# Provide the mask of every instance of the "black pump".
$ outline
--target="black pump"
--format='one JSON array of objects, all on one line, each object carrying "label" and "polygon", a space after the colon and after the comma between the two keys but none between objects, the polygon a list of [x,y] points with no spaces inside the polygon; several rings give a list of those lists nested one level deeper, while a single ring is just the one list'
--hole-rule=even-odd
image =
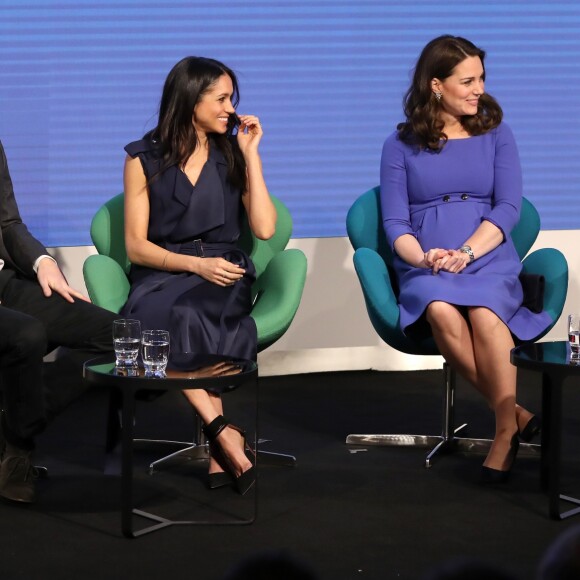
[{"label": "black pump", "polygon": [[[218,415],[215,419],[208,424],[203,426],[203,431],[210,444],[212,452],[216,460],[228,473],[230,479],[226,479],[226,473],[222,473],[210,474],[209,484],[212,489],[226,485],[233,478],[238,492],[242,495],[246,494],[255,482],[255,456],[246,442],[245,431],[238,427],[232,424],[221,415]],[[227,426],[236,430],[241,434],[245,453],[252,462],[252,466],[236,478],[233,474],[233,470],[230,462],[219,446],[218,437]]]},{"label": "black pump", "polygon": [[535,414],[527,423],[525,427],[521,430],[519,434],[519,438],[523,441],[528,443],[532,441],[533,438],[540,433],[541,429],[541,422],[539,418]]},{"label": "black pump", "polygon": [[499,470],[482,466],[481,477],[482,484],[502,484],[507,482],[510,476],[519,448],[519,434],[517,431],[513,436],[510,443],[510,450],[508,454],[508,459],[511,459],[510,465],[507,470]]}]

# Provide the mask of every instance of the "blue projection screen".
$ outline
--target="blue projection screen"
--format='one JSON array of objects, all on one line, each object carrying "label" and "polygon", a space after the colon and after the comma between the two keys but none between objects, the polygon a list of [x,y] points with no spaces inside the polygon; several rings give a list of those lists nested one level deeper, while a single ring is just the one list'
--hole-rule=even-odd
[{"label": "blue projection screen", "polygon": [[401,119],[401,102],[417,55],[427,40],[444,33],[466,36],[488,52],[486,89],[498,99],[518,141],[524,172],[525,193],[539,208],[544,229],[578,229],[580,222],[578,198],[580,179],[580,4],[576,0],[553,2],[529,0],[488,2],[313,0],[237,2],[217,1],[102,0],[98,1],[0,0],[0,138],[5,146],[21,211],[31,231],[48,246],[87,245],[91,217],[102,202],[122,190],[123,146],[154,126],[162,84],[170,68],[185,55],[200,55],[221,59],[239,74],[242,97],[238,112],[260,115],[266,133],[261,148],[269,190],[287,203],[294,217],[294,237],[344,236],[346,210],[359,194],[378,183],[380,154],[383,141]]}]

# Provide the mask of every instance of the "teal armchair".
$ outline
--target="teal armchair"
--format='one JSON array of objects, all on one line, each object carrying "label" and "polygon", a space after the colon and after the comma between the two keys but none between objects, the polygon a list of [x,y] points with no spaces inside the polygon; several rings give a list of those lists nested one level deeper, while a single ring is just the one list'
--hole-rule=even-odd
[{"label": "teal armchair", "polygon": [[[354,203],[347,214],[347,232],[354,250],[354,266],[360,282],[368,314],[374,329],[384,342],[401,352],[414,355],[440,355],[431,336],[420,342],[412,340],[405,336],[400,329],[396,278],[392,266],[393,255],[387,243],[382,223],[379,186],[363,194]],[[524,272],[544,275],[545,279],[545,291],[544,308],[550,315],[554,322],[542,336],[549,332],[560,316],[566,299],[568,280],[568,266],[565,258],[559,250],[551,248],[538,249],[527,256],[540,231],[540,217],[532,203],[524,197],[519,222],[512,232],[511,236],[523,265]],[[347,437],[346,444],[423,447],[431,448],[424,464],[429,468],[437,453],[456,451],[486,453],[490,444],[489,440],[458,437],[466,425],[455,428],[454,413],[455,373],[448,364],[444,363],[443,411],[441,435],[409,435],[405,434],[371,435],[352,434]],[[534,455],[539,453],[539,445],[521,444],[521,452]]]},{"label": "teal armchair", "polygon": [[[253,297],[260,294],[250,314],[257,324],[258,352],[266,349],[278,340],[288,329],[300,304],[306,277],[307,262],[304,253],[297,249],[286,249],[292,233],[292,218],[287,208],[278,198],[272,197],[277,213],[276,232],[270,240],[260,240],[253,235],[246,220],[243,226],[238,245],[249,254],[256,268],[257,277],[252,288]],[[96,212],[91,225],[91,237],[98,254],[87,257],[83,266],[84,279],[89,296],[94,304],[118,313],[126,301],[130,290],[128,275],[130,264],[126,253],[124,239],[124,194],[120,193],[107,202]],[[276,455],[283,463],[295,463],[293,456],[260,452],[274,460]],[[198,420],[194,440],[189,449],[197,447],[202,438]]]}]

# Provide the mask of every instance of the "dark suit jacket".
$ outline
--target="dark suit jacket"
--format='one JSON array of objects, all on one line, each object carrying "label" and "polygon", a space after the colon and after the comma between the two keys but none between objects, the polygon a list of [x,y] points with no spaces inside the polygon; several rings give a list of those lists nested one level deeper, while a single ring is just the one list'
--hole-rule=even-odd
[{"label": "dark suit jacket", "polygon": [[48,253],[45,247],[35,238],[30,233],[20,216],[14,193],[5,153],[0,141],[0,258],[4,260],[4,267],[0,272],[0,292],[9,278],[17,272],[28,278],[36,280],[36,275],[33,270],[34,263],[39,256]]}]

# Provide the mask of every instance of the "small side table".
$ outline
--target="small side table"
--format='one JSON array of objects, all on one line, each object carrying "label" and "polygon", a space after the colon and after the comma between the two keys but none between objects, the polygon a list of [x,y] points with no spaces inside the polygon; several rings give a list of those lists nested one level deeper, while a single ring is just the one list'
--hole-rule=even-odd
[{"label": "small side table", "polygon": [[580,377],[580,366],[570,362],[568,345],[566,341],[525,344],[513,349],[511,353],[511,362],[517,367],[541,373],[542,377],[542,416],[543,422],[541,440],[541,488],[548,491],[549,499],[549,516],[554,519],[561,520],[580,513],[580,507],[561,512],[560,507],[561,500],[580,506],[579,498],[564,495],[560,493],[561,486],[562,432],[562,389],[566,378]]},{"label": "small side table", "polygon": [[[187,354],[173,361],[173,367],[167,369],[167,376],[163,378],[145,377],[143,368],[123,369],[117,368],[112,357],[103,357],[87,361],[84,366],[84,378],[93,385],[116,389],[121,398],[122,406],[121,451],[121,510],[122,532],[125,537],[134,538],[171,525],[215,523],[195,520],[172,520],[147,512],[133,508],[133,456],[135,401],[137,392],[179,389],[204,389],[221,395],[243,386],[253,386],[256,422],[253,437],[248,437],[248,442],[255,450],[257,438],[257,395],[258,369],[255,361],[219,356],[203,356]],[[257,481],[253,493],[253,514],[250,518],[225,522],[231,524],[249,524],[255,520],[257,508]],[[154,525],[135,531],[133,525],[133,515],[156,521]],[[229,371],[221,372],[225,362]]]}]

